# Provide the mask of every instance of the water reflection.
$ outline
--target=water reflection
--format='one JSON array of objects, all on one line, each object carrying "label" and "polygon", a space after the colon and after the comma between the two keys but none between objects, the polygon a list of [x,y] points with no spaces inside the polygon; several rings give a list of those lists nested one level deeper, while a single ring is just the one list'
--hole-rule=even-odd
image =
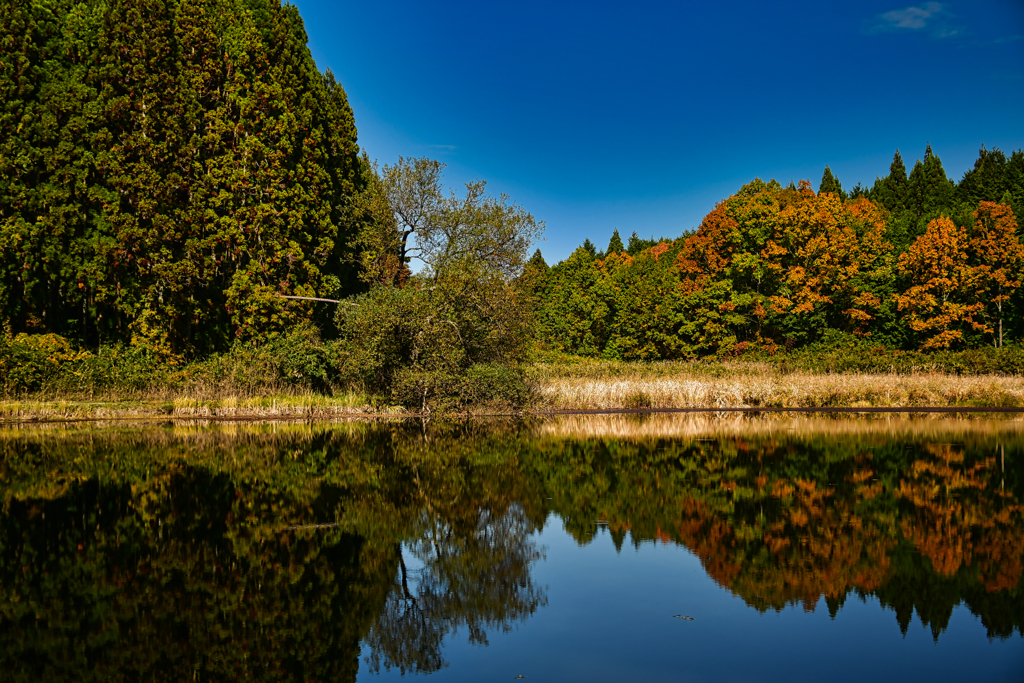
[{"label": "water reflection", "polygon": [[581,545],[592,542],[602,519],[616,544],[675,543],[692,550],[712,578],[758,612],[825,602],[834,617],[849,596],[876,596],[906,630],[915,612],[938,640],[959,603],[978,615],[989,637],[1004,638],[1021,632],[1024,610],[1021,576],[1024,553],[1024,432],[1020,423],[936,420],[888,422],[698,419],[628,420],[603,418],[522,424],[357,424],[5,430],[0,435],[0,666],[11,680],[355,679],[361,655],[375,668],[428,673],[445,667],[444,644],[457,630],[478,644],[521,623],[546,605],[546,592],[532,577],[542,554],[533,537],[553,512]]}]

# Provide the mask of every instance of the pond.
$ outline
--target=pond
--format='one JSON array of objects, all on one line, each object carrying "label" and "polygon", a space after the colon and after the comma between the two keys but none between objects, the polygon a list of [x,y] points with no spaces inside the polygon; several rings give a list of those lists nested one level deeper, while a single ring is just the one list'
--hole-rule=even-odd
[{"label": "pond", "polygon": [[309,423],[46,426],[0,428],[0,671],[11,681],[257,680],[386,681],[420,673],[432,681],[709,681],[1020,680],[1024,674],[1024,421],[898,417],[859,419],[662,415],[424,424],[418,421]]}]

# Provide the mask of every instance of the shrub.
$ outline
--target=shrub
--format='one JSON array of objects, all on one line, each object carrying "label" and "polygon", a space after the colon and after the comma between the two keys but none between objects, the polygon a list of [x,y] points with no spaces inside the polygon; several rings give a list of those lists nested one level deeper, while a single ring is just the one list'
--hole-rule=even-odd
[{"label": "shrub", "polygon": [[53,334],[42,334],[36,335],[20,334],[12,338],[7,337],[0,341],[0,375],[3,379],[3,390],[6,395],[18,395],[38,390],[58,376],[69,366],[81,360],[89,354],[74,347],[70,341],[63,337]]},{"label": "shrub", "polygon": [[1024,349],[1014,346],[1001,348],[983,347],[958,351],[946,350],[928,352],[900,350],[875,342],[871,339],[829,331],[822,340],[786,353],[762,357],[766,361],[776,364],[781,371],[802,370],[825,373],[842,373],[851,372],[907,374],[912,372],[933,371],[961,375],[996,374],[1024,374]]},{"label": "shrub", "polygon": [[149,349],[133,346],[114,345],[101,347],[94,353],[86,353],[73,363],[66,366],[41,389],[48,391],[66,393],[94,393],[98,391],[115,390],[121,392],[143,392],[155,386],[168,386],[174,366],[160,360]]},{"label": "shrub", "polygon": [[525,372],[520,367],[510,367],[498,364],[481,364],[472,365],[466,372],[466,385],[464,391],[468,403],[485,404],[499,406],[520,407],[529,403],[533,397],[531,389],[526,380]]},{"label": "shrub", "polygon": [[380,286],[340,307],[338,318],[337,362],[341,377],[408,407],[442,412],[482,403],[522,405],[529,397],[522,371],[517,369],[527,353],[528,330],[515,291],[498,279],[488,286],[471,279],[416,281],[404,287]]},{"label": "shrub", "polygon": [[228,385],[241,392],[252,393],[270,388],[293,387],[324,392],[331,391],[339,378],[334,356],[334,349],[321,341],[318,331],[311,325],[305,324],[258,344],[251,341],[237,341],[227,353],[215,355],[187,369],[192,381],[210,385]]}]

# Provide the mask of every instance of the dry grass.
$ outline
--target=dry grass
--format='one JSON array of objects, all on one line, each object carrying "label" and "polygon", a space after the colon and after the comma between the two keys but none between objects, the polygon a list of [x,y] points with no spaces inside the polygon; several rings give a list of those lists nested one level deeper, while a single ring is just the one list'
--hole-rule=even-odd
[{"label": "dry grass", "polygon": [[546,409],[712,408],[751,407],[803,408],[808,407],[1013,407],[1024,406],[1024,377],[995,375],[959,376],[940,373],[904,374],[822,374],[806,372],[781,373],[766,364],[743,364],[711,366],[681,363],[661,364],[596,364],[592,366],[571,367],[563,371],[549,367],[536,367],[532,374],[537,386],[540,407]]},{"label": "dry grass", "polygon": [[124,401],[80,401],[65,399],[13,401],[0,401],[0,422],[85,420],[158,418],[187,419],[202,418],[231,419],[323,418],[381,414],[380,410],[371,407],[365,396],[355,393],[346,393],[330,396],[309,393],[251,397],[228,396],[212,399],[194,395],[180,395],[164,399]]},{"label": "dry grass", "polygon": [[[742,362],[706,364],[681,362],[635,363],[583,360],[569,362],[533,364],[528,373],[535,392],[531,410],[682,408],[721,409],[733,408],[896,407],[1024,407],[1024,376],[985,375],[961,376],[935,372],[904,374],[825,374],[801,371],[784,373],[771,364]],[[222,386],[174,392],[171,388],[130,397],[111,395],[96,400],[86,396],[38,397],[15,401],[0,401],[0,422],[170,418],[255,419],[306,419],[406,414],[400,407],[388,408],[372,407],[369,396],[352,392],[330,395],[293,391],[233,392]],[[476,412],[494,412],[479,407]]]}]

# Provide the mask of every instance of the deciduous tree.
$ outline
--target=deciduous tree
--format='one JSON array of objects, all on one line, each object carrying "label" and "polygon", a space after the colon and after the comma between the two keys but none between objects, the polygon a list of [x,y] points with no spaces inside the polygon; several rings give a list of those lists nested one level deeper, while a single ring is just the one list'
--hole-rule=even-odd
[{"label": "deciduous tree", "polygon": [[975,222],[971,234],[969,249],[982,299],[985,303],[984,312],[987,319],[992,321],[991,327],[995,347],[1003,347],[1004,331],[1004,309],[1012,296],[1021,285],[1021,273],[1024,268],[1024,248],[1017,234],[1017,223],[1011,207],[983,200],[973,215]]},{"label": "deciduous tree", "polygon": [[966,340],[965,333],[973,332],[992,333],[992,329],[983,323],[984,304],[977,298],[978,274],[968,263],[968,240],[966,231],[958,227],[949,218],[941,217],[930,222],[924,234],[915,240],[906,253],[898,259],[898,272],[908,285],[897,297],[899,310],[905,312],[908,325],[921,336],[921,349],[942,349],[964,344]]}]

